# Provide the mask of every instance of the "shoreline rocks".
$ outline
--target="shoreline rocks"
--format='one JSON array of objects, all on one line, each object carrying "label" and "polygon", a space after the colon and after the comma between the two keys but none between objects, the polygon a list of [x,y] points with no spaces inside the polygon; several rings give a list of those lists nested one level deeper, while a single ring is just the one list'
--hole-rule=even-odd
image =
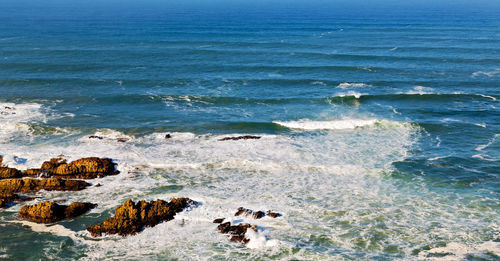
[{"label": "shoreline rocks", "polygon": [[24,206],[21,208],[18,217],[39,223],[51,223],[59,221],[65,219],[70,219],[81,215],[87,212],[98,205],[90,203],[74,202],[68,206],[64,205],[60,205],[56,203],[48,201],[49,202],[44,202],[34,205],[28,206]]},{"label": "shoreline rocks", "polygon": [[8,179],[0,180],[0,192],[8,193],[31,192],[36,192],[40,190],[57,191],[77,191],[82,190],[91,185],[84,181],[79,180],[61,179],[54,178],[44,179],[36,179],[26,178],[24,179]]},{"label": "shoreline rocks", "polygon": [[195,205],[197,203],[188,198],[175,198],[168,202],[161,200],[147,202],[143,200],[135,203],[130,199],[120,206],[115,211],[115,216],[107,219],[100,224],[91,226],[86,229],[95,237],[100,236],[104,233],[109,234],[117,234],[123,236],[136,234],[141,231],[145,227],[152,227],[164,221],[172,220],[177,213],[182,211],[187,207]]}]

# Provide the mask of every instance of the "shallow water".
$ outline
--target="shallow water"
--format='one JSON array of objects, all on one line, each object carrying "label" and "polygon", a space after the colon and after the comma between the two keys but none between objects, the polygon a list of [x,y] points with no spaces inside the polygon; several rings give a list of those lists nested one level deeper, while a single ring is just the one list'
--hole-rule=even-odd
[{"label": "shallow water", "polygon": [[[43,161],[63,153],[70,160],[88,156],[111,157],[117,162],[121,174],[91,181],[103,185],[76,192],[39,192],[34,203],[45,200],[90,201],[99,206],[84,216],[50,225],[38,225],[15,218],[23,202],[0,212],[0,259],[60,259],[105,260],[172,259],[244,260],[265,259],[332,260],[387,259],[495,260],[500,258],[499,225],[500,79],[500,19],[486,9],[471,13],[446,11],[397,13],[349,14],[320,10],[277,12],[250,11],[240,16],[230,12],[183,8],[105,14],[87,9],[66,13],[53,9],[18,9],[15,4],[0,11],[0,153],[9,166],[21,169],[40,166]],[[201,203],[197,208],[178,214],[175,219],[126,238],[111,236],[94,239],[84,229],[113,215],[113,209],[128,199],[168,199],[179,196],[187,196]],[[211,220],[222,217],[253,223],[260,228],[247,246],[230,242],[226,235],[219,234]],[[283,214],[280,218],[254,220],[233,216],[239,206],[257,210],[273,210]],[[247,134],[263,136],[259,140],[218,141],[224,137]],[[103,140],[89,139],[90,135],[103,136]],[[173,139],[163,139],[168,132]]]}]

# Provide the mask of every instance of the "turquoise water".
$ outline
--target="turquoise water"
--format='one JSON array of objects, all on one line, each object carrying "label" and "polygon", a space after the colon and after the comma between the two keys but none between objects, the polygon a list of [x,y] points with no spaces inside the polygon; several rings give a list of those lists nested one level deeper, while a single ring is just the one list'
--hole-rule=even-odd
[{"label": "turquoise water", "polygon": [[[500,19],[496,10],[365,10],[349,12],[318,8],[207,8],[151,6],[137,9],[104,7],[94,8],[8,5],[0,11],[0,153],[8,165],[22,169],[39,166],[43,161],[63,153],[69,160],[89,156],[111,157],[118,163],[119,175],[92,181],[104,185],[73,193],[38,192],[36,202],[46,200],[89,201],[100,205],[82,217],[47,226],[17,220],[16,216],[23,203],[0,211],[0,259],[24,260],[53,259],[111,260],[120,259],[204,259],[389,260],[498,260],[500,256],[499,220],[500,166]],[[182,195],[203,203],[193,210],[179,214],[176,219],[126,238],[117,237],[91,238],[84,228],[112,216],[114,208],[128,199],[167,199]],[[257,210],[273,209],[283,214],[280,219],[244,220],[260,227],[248,246],[230,242],[226,236],[218,233],[212,219],[232,216],[240,206]],[[247,134],[263,136],[258,140],[218,142],[223,137]],[[103,140],[89,139],[91,135],[103,136]],[[127,142],[117,142],[115,138],[126,138]],[[173,139],[163,139],[168,132]]]}]

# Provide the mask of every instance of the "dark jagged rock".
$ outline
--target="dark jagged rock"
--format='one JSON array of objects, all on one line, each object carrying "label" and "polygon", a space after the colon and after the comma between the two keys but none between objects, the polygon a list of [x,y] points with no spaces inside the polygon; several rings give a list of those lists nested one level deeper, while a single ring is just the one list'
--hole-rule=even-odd
[{"label": "dark jagged rock", "polygon": [[[266,213],[262,211],[255,211],[241,207],[240,207],[236,213],[235,212],[235,216],[238,216],[243,215],[247,216],[251,215],[254,219],[259,219],[267,215],[266,214]],[[271,213],[274,214],[269,216],[274,217],[276,217],[280,215],[277,213]],[[270,211],[267,212],[270,213]],[[277,215],[274,215],[275,214]]]},{"label": "dark jagged rock", "polygon": [[76,202],[72,203],[68,206],[64,205],[60,205],[56,203],[52,202],[43,202],[38,204],[30,206],[23,206],[20,210],[19,217],[25,219],[39,223],[51,223],[65,219],[70,219],[81,215],[98,205],[89,203]]},{"label": "dark jagged rock", "polygon": [[122,142],[123,143],[128,141],[128,139],[124,138],[118,138],[116,139],[118,142]]},{"label": "dark jagged rock", "polygon": [[246,244],[250,241],[245,236],[246,233],[249,228],[255,231],[257,231],[256,227],[252,225],[244,223],[243,224],[233,225],[232,226],[230,222],[226,222],[221,224],[217,227],[220,232],[224,234],[229,234],[231,237],[231,241],[241,242],[245,244]]},{"label": "dark jagged rock", "polygon": [[100,236],[104,233],[111,234],[117,234],[122,236],[134,234],[140,232],[145,227],[152,227],[164,221],[172,220],[177,213],[182,211],[187,207],[197,203],[187,198],[175,198],[168,202],[161,200],[152,201],[148,202],[144,201],[140,201],[136,204],[130,199],[116,209],[114,217],[109,218],[100,224],[89,227],[86,229],[95,237]]},{"label": "dark jagged rock", "polygon": [[266,215],[270,217],[275,218],[282,216],[281,214],[276,212],[268,211]]},{"label": "dark jagged rock", "polygon": [[258,136],[244,135],[245,136],[229,137],[225,137],[221,139],[219,139],[219,141],[236,140],[240,140],[255,139],[259,139],[262,137]]},{"label": "dark jagged rock", "polygon": [[103,137],[95,135],[92,135],[87,138],[92,139],[97,139],[102,140],[103,138]]},{"label": "dark jagged rock", "polygon": [[105,176],[119,174],[115,169],[115,165],[112,160],[107,158],[90,157],[88,158],[84,158],[67,163],[65,159],[59,158],[54,158],[43,163],[40,169],[28,169],[26,172],[27,175],[32,176],[43,174],[50,177],[67,178],[74,178],[87,179],[100,178]]},{"label": "dark jagged rock", "polygon": [[0,180],[0,192],[7,193],[31,192],[35,192],[40,190],[57,191],[76,191],[84,189],[88,186],[90,186],[90,184],[84,181],[79,180],[59,179],[55,178],[45,179],[36,179],[27,178],[23,179],[10,179]]},{"label": "dark jagged rock", "polygon": [[224,218],[219,218],[217,219],[216,219],[212,222],[214,223],[218,223],[219,224],[223,222],[224,220]]}]

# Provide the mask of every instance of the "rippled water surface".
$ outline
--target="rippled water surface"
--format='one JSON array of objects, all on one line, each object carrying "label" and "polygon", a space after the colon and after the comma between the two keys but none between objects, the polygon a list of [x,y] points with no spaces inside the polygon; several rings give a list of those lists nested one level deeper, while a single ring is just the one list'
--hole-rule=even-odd
[{"label": "rippled water surface", "polygon": [[[110,157],[116,161],[121,174],[92,181],[103,185],[76,192],[38,192],[30,204],[46,200],[91,201],[99,206],[84,216],[47,226],[21,221],[16,216],[24,202],[0,211],[0,259],[24,260],[45,259],[120,260],[165,259],[252,260],[256,259],[335,260],[425,260],[498,260],[500,256],[500,175],[500,15],[490,10],[453,12],[440,10],[352,13],[315,9],[299,10],[294,8],[209,10],[184,7],[130,10],[32,7],[27,9],[13,3],[0,11],[0,153],[9,166],[23,169],[40,166],[43,161],[63,153],[70,160],[88,156]],[[175,219],[128,237],[92,238],[84,229],[113,215],[114,208],[128,199],[165,199],[187,196],[201,203],[197,208],[178,214]],[[212,220],[221,216],[259,226],[249,245],[230,242],[226,235],[219,234]],[[249,219],[232,216],[239,206],[257,210],[273,210],[284,214],[279,218]],[[225,136],[258,135],[258,140],[218,141]],[[93,134],[104,139],[88,139]]]}]

